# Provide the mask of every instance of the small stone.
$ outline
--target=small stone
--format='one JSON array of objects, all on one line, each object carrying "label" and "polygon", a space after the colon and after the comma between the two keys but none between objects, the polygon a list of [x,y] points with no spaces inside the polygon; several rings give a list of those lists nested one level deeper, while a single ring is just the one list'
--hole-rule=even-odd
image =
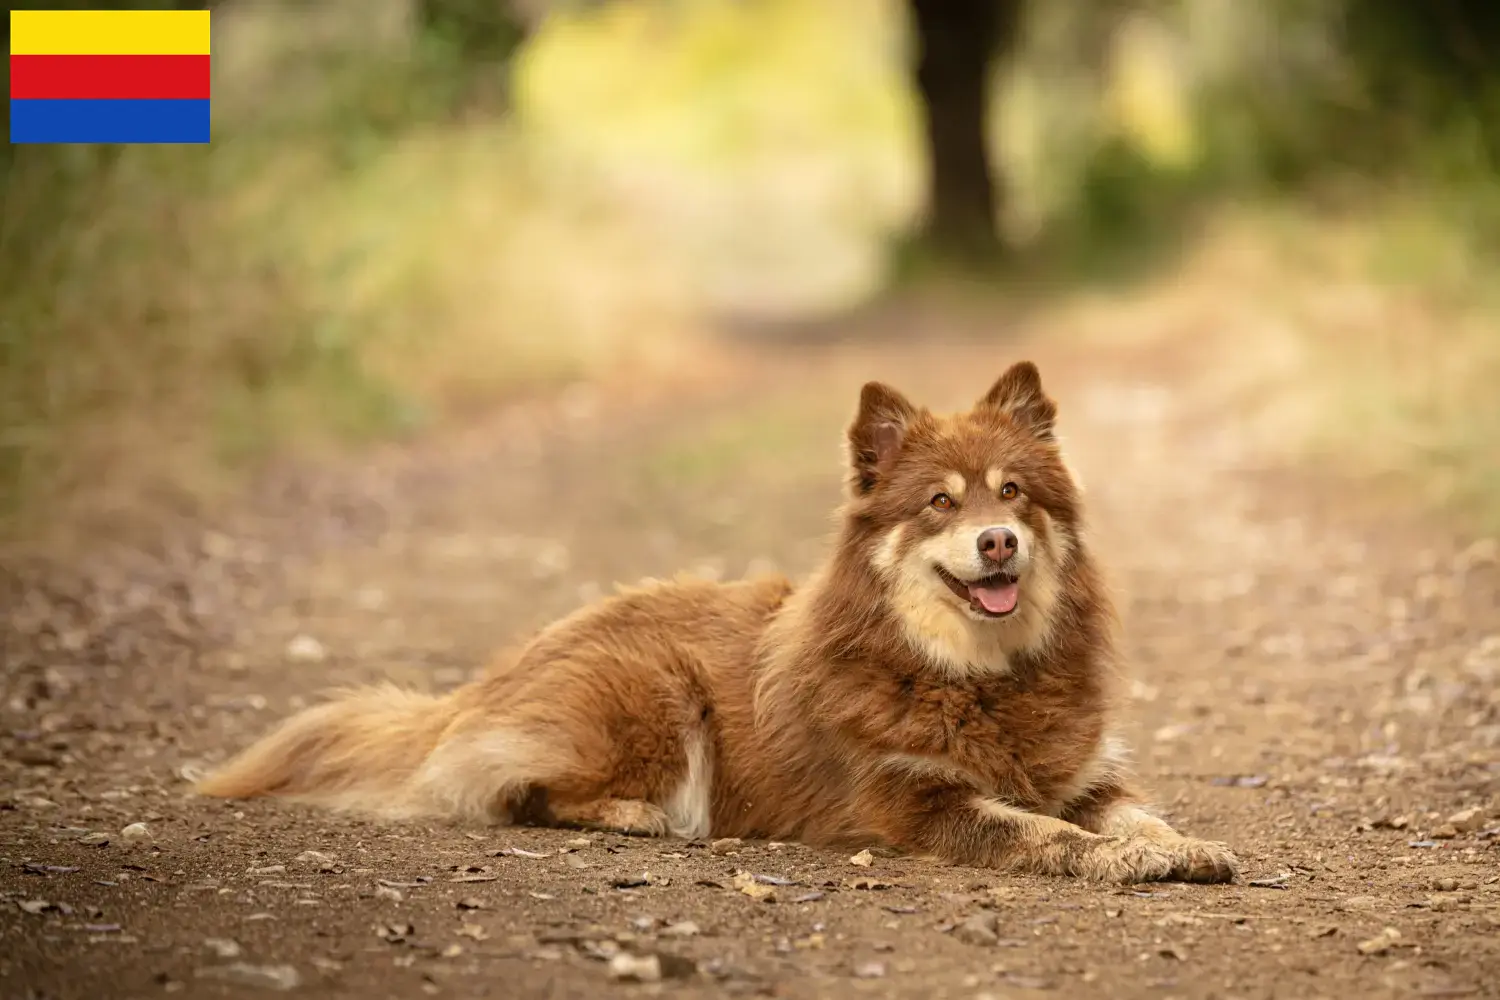
[{"label": "small stone", "polygon": [[1459,834],[1458,828],[1451,824],[1443,824],[1432,831],[1430,835],[1431,839],[1440,840],[1455,839]]},{"label": "small stone", "polygon": [[699,926],[691,920],[686,920],[668,925],[661,931],[661,935],[667,937],[677,937],[682,938],[698,936],[701,932]]},{"label": "small stone", "polygon": [[31,915],[41,915],[51,908],[53,904],[46,900],[41,899],[17,901],[18,907],[24,912]]},{"label": "small stone", "polygon": [[656,955],[637,956],[621,952],[610,959],[608,965],[608,974],[612,980],[627,982],[654,983],[662,980],[661,964]]},{"label": "small stone", "polygon": [[316,850],[307,850],[302,852],[294,858],[294,863],[299,864],[316,866],[319,871],[329,871],[336,865],[336,859],[330,855]]},{"label": "small stone", "polygon": [[394,902],[402,902],[404,898],[403,894],[398,889],[383,885],[377,885],[374,891],[374,898]]},{"label": "small stone", "polygon": [[121,842],[127,845],[136,845],[148,842],[152,839],[152,835],[146,824],[141,822],[134,822],[122,828],[119,835]]},{"label": "small stone", "polygon": [[742,845],[742,838],[722,838],[711,841],[710,850],[712,854],[721,856],[731,854],[737,852]]},{"label": "small stone", "polygon": [[1478,807],[1472,807],[1453,814],[1447,817],[1446,824],[1454,828],[1457,833],[1470,833],[1481,829],[1485,823],[1485,817],[1483,811]]},{"label": "small stone", "polygon": [[483,900],[473,897],[466,897],[457,901],[455,905],[458,909],[465,910],[474,910],[483,909],[487,906]]},{"label": "small stone", "polygon": [[195,969],[194,975],[198,978],[213,979],[244,986],[283,991],[289,991],[297,988],[302,980],[296,968],[290,965],[253,965],[245,963],[234,963],[229,965]]},{"label": "small stone", "polygon": [[1384,955],[1402,938],[1400,932],[1392,927],[1385,927],[1382,932],[1374,937],[1361,942],[1356,946],[1359,953],[1368,956]]},{"label": "small stone", "polygon": [[464,950],[462,946],[456,943],[452,943],[443,948],[440,954],[445,958],[455,958],[462,954]]},{"label": "small stone", "polygon": [[867,848],[854,855],[849,858],[850,863],[857,866],[868,867],[872,865],[874,859],[872,854]]},{"label": "small stone", "polygon": [[257,876],[264,876],[284,874],[288,871],[285,864],[274,864],[261,867],[252,867],[246,870],[248,875]]},{"label": "small stone", "polygon": [[880,961],[869,961],[855,965],[853,972],[855,978],[868,979],[881,978],[885,977],[887,969],[886,964]]},{"label": "small stone", "polygon": [[287,645],[285,651],[286,658],[294,662],[309,663],[323,662],[327,655],[324,645],[319,640],[309,635],[303,634],[295,637]]},{"label": "small stone", "polygon": [[78,843],[85,846],[103,847],[108,845],[111,839],[109,834],[98,831],[85,834],[78,839]]},{"label": "small stone", "polygon": [[994,913],[982,912],[968,918],[954,928],[953,934],[955,938],[965,943],[978,946],[994,946],[998,941],[998,918]]},{"label": "small stone", "polygon": [[235,940],[224,938],[206,938],[203,943],[206,948],[222,959],[231,959],[239,957],[242,950],[240,945]]}]

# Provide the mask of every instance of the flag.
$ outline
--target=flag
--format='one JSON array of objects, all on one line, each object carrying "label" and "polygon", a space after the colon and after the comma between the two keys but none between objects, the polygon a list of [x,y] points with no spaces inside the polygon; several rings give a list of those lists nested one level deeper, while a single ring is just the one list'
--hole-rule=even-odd
[{"label": "flag", "polygon": [[210,139],[210,14],[207,10],[185,11],[42,11],[10,11],[10,143],[207,143]]}]

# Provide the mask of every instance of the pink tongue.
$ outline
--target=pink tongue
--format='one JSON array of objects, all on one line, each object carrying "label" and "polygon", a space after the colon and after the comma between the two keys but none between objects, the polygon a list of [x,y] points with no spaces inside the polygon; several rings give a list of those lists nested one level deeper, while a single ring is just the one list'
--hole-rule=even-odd
[{"label": "pink tongue", "polygon": [[983,586],[971,585],[969,591],[972,600],[976,601],[987,611],[992,614],[1004,614],[1014,610],[1018,602],[1018,581],[1000,584]]}]

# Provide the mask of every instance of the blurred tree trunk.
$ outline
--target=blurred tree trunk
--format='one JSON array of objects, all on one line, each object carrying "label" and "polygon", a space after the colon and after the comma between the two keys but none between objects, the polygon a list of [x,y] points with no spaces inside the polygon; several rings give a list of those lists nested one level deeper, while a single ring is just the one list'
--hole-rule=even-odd
[{"label": "blurred tree trunk", "polygon": [[424,33],[448,42],[468,61],[504,61],[524,42],[529,32],[530,24],[507,0],[415,0],[415,11],[418,27]]},{"label": "blurred tree trunk", "polygon": [[1005,189],[991,165],[986,142],[992,61],[1003,59],[1017,48],[1023,0],[909,0],[919,50],[914,77],[925,115],[925,138],[929,172],[927,214],[922,239],[936,251],[964,256],[984,256],[1000,249],[995,217]]}]

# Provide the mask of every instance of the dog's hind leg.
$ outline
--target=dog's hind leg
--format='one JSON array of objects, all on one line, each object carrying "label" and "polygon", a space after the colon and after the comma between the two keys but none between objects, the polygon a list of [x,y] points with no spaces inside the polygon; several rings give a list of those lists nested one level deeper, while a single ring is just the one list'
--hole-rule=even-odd
[{"label": "dog's hind leg", "polygon": [[629,835],[644,836],[663,836],[668,833],[670,824],[668,814],[661,808],[643,800],[604,798],[583,802],[560,804],[548,804],[545,808],[546,818],[553,824],[611,831]]}]

